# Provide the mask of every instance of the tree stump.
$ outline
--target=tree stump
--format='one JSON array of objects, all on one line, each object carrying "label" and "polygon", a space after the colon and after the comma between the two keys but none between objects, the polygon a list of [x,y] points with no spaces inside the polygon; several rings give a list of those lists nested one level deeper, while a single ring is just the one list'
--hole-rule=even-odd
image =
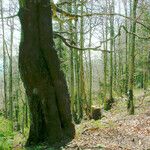
[{"label": "tree stump", "polygon": [[90,115],[91,118],[89,119],[93,119],[96,120],[101,119],[101,108],[100,107],[92,106],[91,113],[91,117]]}]

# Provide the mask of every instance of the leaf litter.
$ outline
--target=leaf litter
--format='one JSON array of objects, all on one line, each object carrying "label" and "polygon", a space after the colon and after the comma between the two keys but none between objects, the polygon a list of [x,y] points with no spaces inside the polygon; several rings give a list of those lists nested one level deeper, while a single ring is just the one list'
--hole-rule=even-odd
[{"label": "leaf litter", "polygon": [[[67,150],[101,150],[99,149],[108,150],[150,150],[150,100],[149,102],[150,97],[148,97],[141,106],[140,104],[139,106],[140,101],[136,103],[135,115],[130,116],[127,114],[126,107],[123,108],[122,106],[126,106],[126,104],[120,104],[120,100],[117,104],[113,106],[112,110],[108,112],[104,112],[104,117],[100,120],[96,121],[92,120],[86,120],[81,123],[81,124],[76,126],[77,134],[74,140],[68,144],[65,148]],[[126,102],[121,102],[121,103],[125,103]]]}]

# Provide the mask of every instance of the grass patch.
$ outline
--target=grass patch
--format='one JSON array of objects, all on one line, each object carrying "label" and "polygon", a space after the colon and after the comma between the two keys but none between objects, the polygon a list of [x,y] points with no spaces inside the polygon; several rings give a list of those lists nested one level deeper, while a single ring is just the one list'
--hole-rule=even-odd
[{"label": "grass patch", "polygon": [[0,116],[0,149],[3,150],[12,150],[13,145],[14,131],[13,133],[11,123],[10,121],[5,119],[4,117]]}]

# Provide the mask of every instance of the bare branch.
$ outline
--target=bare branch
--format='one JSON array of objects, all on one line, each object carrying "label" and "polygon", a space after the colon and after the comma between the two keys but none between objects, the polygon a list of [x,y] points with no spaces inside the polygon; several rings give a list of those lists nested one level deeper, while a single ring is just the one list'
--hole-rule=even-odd
[{"label": "bare branch", "polygon": [[80,48],[75,46],[70,44],[71,43],[66,42],[69,40],[67,39],[66,39],[62,36],[56,33],[54,33],[54,38],[58,38],[57,37],[61,39],[64,43],[65,45],[74,49],[78,50],[87,51],[85,50],[89,50],[98,51],[111,53],[109,52],[111,51],[99,49],[101,48],[101,45],[96,47]]},{"label": "bare branch", "polygon": [[98,16],[119,16],[125,18],[129,20],[136,21],[136,23],[137,23],[141,25],[147,29],[150,30],[150,27],[147,26],[141,22],[139,22],[136,18],[136,20],[130,17],[126,16],[122,14],[116,13],[89,13],[81,15],[77,14],[73,14],[65,11],[58,7],[54,4],[52,5],[55,6],[56,11],[63,14],[64,16],[69,17],[73,19],[76,19],[81,17],[85,17]]},{"label": "bare branch", "polygon": [[148,40],[150,39],[150,36],[146,37],[142,37],[135,33],[131,32],[130,33],[124,25],[121,25],[120,28],[123,28],[126,32],[127,33],[132,34],[141,39]]},{"label": "bare branch", "polygon": [[9,19],[14,18],[18,16],[18,13],[14,15],[1,18],[0,19]]}]

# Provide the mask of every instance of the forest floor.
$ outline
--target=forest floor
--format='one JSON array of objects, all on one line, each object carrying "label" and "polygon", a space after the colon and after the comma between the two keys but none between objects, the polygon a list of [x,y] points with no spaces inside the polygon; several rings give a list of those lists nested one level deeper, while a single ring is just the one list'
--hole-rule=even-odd
[{"label": "forest floor", "polygon": [[[99,149],[106,150],[150,150],[150,91],[148,96],[144,96],[144,91],[135,91],[135,115],[128,115],[126,107],[126,102],[125,98],[120,97],[115,99],[115,102],[111,110],[107,112],[103,112],[103,118],[97,121],[91,120],[83,120],[81,124],[76,125],[76,135],[75,139],[65,146],[60,149],[65,150],[101,150]],[[24,134],[16,132],[12,134],[11,125],[9,121],[0,116],[0,150],[25,150],[24,145],[27,137],[28,129],[24,131],[26,133]],[[29,149],[31,150],[56,150],[45,146],[37,146],[34,148]]]},{"label": "forest floor", "polygon": [[[88,121],[84,121],[79,125],[76,126],[77,135],[73,141],[67,145],[65,149],[68,150],[83,150],[81,149],[90,150],[97,150],[101,149],[108,150],[150,150],[150,96],[144,97],[144,93],[142,94],[137,92],[135,96],[136,97],[135,106],[135,115],[128,116],[126,108],[126,101],[123,99],[118,99],[111,110],[112,111],[106,112],[104,112],[104,116],[101,120],[95,121],[94,120]],[[143,98],[143,103],[142,101]]]}]

